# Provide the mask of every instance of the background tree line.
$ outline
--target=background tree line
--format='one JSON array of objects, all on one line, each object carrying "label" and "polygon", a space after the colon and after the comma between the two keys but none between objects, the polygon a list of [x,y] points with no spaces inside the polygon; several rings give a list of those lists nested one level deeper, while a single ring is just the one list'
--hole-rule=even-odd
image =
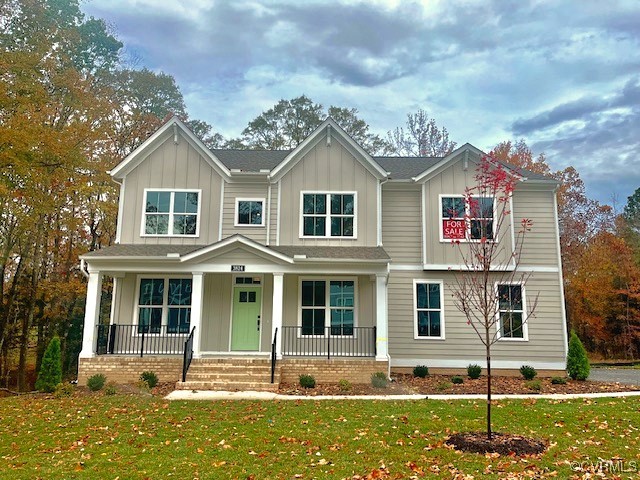
[{"label": "background tree line", "polygon": [[[123,45],[101,19],[87,18],[79,9],[78,0],[0,0],[0,293],[0,383],[26,389],[35,380],[26,374],[37,369],[48,341],[56,334],[61,336],[64,372],[73,375],[81,342],[85,286],[78,264],[78,255],[114,242],[118,191],[106,172],[152,134],[170,115],[178,115],[210,148],[293,149],[329,115],[372,155],[444,156],[456,147],[445,127],[439,127],[424,109],[407,115],[406,124],[389,131],[385,137],[374,134],[355,108],[324,106],[305,96],[280,101],[249,122],[238,138],[225,138],[204,121],[190,118],[181,93],[172,76],[129,65],[122,55]],[[610,207],[588,198],[578,172],[571,167],[555,172],[550,169],[543,153],[536,157],[522,140],[502,142],[495,149],[500,159],[558,179],[561,184],[558,194],[563,264],[569,320],[591,350],[603,355],[637,357],[640,349],[640,189],[636,191],[619,215]]]}]

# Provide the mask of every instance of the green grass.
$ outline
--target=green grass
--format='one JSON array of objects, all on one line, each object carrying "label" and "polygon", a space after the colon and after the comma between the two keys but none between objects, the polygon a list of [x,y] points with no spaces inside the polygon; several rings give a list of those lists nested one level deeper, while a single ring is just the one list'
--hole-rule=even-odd
[{"label": "green grass", "polygon": [[571,462],[581,462],[584,467],[602,461],[614,460],[614,468],[630,470],[620,478],[633,478],[640,467],[640,402],[638,397],[611,399],[560,401],[546,400],[500,401],[494,407],[494,429],[546,439],[552,447],[543,456],[524,459],[458,453],[443,446],[444,437],[455,431],[483,430],[485,407],[484,401],[309,401],[251,402],[247,401],[193,402],[169,402],[158,398],[118,394],[113,396],[77,396],[59,399],[29,396],[0,399],[0,478],[112,479],[179,478],[350,478],[355,475],[365,476],[377,468],[385,478],[453,478],[457,474],[496,479],[512,474],[535,477],[579,478],[585,473],[572,471]]}]

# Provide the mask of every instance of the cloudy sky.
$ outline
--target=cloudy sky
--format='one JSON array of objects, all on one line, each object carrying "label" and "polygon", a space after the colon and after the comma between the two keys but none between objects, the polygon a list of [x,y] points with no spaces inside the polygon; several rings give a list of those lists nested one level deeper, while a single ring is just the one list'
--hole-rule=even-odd
[{"label": "cloudy sky", "polygon": [[126,54],[139,65],[174,76],[184,96],[191,117],[206,120],[222,135],[237,137],[248,122],[283,98],[288,99],[304,94],[321,104],[357,108],[374,132],[381,134],[406,122],[406,114],[424,108],[460,144],[468,142],[486,151],[502,140],[524,138],[536,153],[545,152],[553,169],[575,166],[587,184],[587,194],[609,204],[614,197],[621,206],[640,183],[640,2],[608,0],[477,0],[412,2],[397,0],[358,1],[278,0],[87,0],[82,7],[87,14],[105,19],[125,46]]}]

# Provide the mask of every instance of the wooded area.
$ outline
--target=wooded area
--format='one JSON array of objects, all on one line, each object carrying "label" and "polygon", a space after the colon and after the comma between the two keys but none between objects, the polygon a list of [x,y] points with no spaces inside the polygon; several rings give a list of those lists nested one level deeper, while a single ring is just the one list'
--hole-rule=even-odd
[{"label": "wooded area", "polygon": [[[29,389],[36,377],[26,375],[37,369],[46,345],[55,334],[61,337],[64,373],[73,377],[81,342],[85,288],[85,281],[78,266],[78,255],[111,244],[115,235],[118,190],[106,173],[173,114],[180,116],[211,148],[293,148],[318,126],[326,115],[330,115],[370,153],[384,155],[444,155],[456,147],[445,127],[439,128],[423,109],[408,116],[406,125],[389,131],[385,139],[373,133],[356,109],[331,106],[327,109],[304,96],[281,101],[249,122],[239,138],[226,139],[204,121],[189,118],[181,92],[172,76],[132,67],[123,60],[122,45],[101,19],[87,18],[80,11],[77,0],[0,0],[0,208],[0,292],[0,384]],[[536,158],[524,141],[500,143],[495,150],[498,158],[560,180],[558,199],[563,264],[569,322],[591,351],[607,356],[636,358],[640,353],[640,188],[635,192],[619,215],[613,208],[588,198],[578,172],[572,166],[554,173],[542,153]],[[109,285],[105,285],[105,299],[109,294]],[[37,352],[34,366],[31,352]]]}]

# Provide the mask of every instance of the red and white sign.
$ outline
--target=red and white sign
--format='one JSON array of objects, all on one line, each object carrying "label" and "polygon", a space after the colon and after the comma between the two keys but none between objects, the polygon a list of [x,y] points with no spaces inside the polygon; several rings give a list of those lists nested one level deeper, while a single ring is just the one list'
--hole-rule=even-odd
[{"label": "red and white sign", "polygon": [[443,239],[456,239],[460,240],[465,238],[465,220],[457,220],[447,219],[443,221]]}]

